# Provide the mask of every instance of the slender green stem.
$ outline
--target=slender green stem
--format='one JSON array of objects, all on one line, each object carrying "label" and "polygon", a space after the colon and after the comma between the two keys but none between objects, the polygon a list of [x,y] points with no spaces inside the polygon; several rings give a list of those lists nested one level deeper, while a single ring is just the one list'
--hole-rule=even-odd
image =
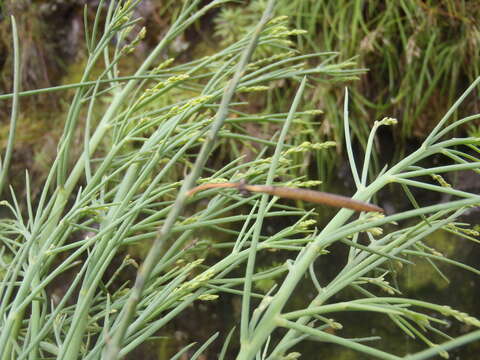
[{"label": "slender green stem", "polygon": [[21,82],[20,57],[20,49],[17,28],[15,18],[11,15],[13,44],[13,73],[14,77],[13,84],[13,96],[8,139],[5,156],[3,160],[3,165],[0,161],[0,197],[2,193],[7,181],[11,158],[12,156],[16,133],[18,115],[19,105],[19,95]]},{"label": "slender green stem", "polygon": [[445,124],[469,94],[477,87],[480,82],[480,77],[478,77],[465,91],[449,109],[445,115],[430,133],[426,140],[424,142],[424,146],[432,145],[434,143],[439,140],[440,137],[439,134]]},{"label": "slender green stem", "polygon": [[[252,280],[255,264],[255,260],[257,252],[258,243],[267,206],[268,194],[263,194],[258,211],[258,216],[254,226],[255,228],[250,246],[249,253],[245,276],[244,293],[242,301],[241,330],[241,343],[247,345],[250,340],[251,335],[248,330],[249,329],[250,301],[252,285]],[[306,82],[306,77],[304,77],[297,91],[295,98],[293,102],[279,138],[267,177],[266,184],[267,186],[272,184],[276,173],[279,160],[283,149],[283,145],[291,124],[296,114],[297,109],[305,88]]]},{"label": "slender green stem", "polygon": [[402,359],[409,360],[418,360],[431,359],[432,357],[437,356],[440,352],[444,352],[466,344],[474,342],[480,340],[480,330],[476,330],[468,334],[460,336],[454,339],[448,341],[440,345],[437,345],[412,355],[407,355]]},{"label": "slender green stem", "polygon": [[[19,93],[21,81],[20,56],[20,49],[17,28],[15,18],[11,15],[14,54],[13,71],[14,75],[13,90],[13,97],[10,124],[10,128],[5,156],[0,169],[1,173],[0,178],[0,197],[3,192],[3,189],[6,184],[15,140],[17,122],[19,105]],[[15,342],[7,340],[6,336],[12,339],[17,336],[21,325],[22,311],[19,315],[18,319],[12,319],[10,332],[4,331],[0,339],[2,350],[0,350],[0,354],[3,354],[1,359],[5,359],[11,355],[9,355]],[[27,255],[26,251],[23,255]]]},{"label": "slender green stem", "polygon": [[349,97],[348,89],[346,87],[344,98],[344,110],[343,114],[344,120],[344,124],[345,142],[347,150],[347,153],[352,174],[357,190],[363,187],[360,179],[356,165],[355,160],[353,149],[353,145],[350,133],[350,125],[348,105]]},{"label": "slender green stem", "polygon": [[359,352],[364,353],[371,357],[388,360],[398,360],[403,359],[397,356],[391,354],[359,343],[354,341],[342,338],[338,336],[327,333],[327,332],[318,330],[308,326],[299,324],[283,319],[278,320],[279,325],[287,328],[296,330],[309,335],[323,342],[327,342],[336,344],[340,345],[344,347],[350,348]]},{"label": "slender green stem", "polygon": [[[83,87],[89,88],[96,85],[97,83],[104,84],[114,82],[125,82],[131,80],[154,80],[160,78],[164,78],[167,76],[160,74],[150,74],[148,75],[128,76],[118,77],[110,79],[101,79],[95,80],[56,86],[47,88],[40,89],[28,90],[18,92],[18,97],[28,96],[47,93],[52,92],[61,91]],[[9,99],[14,97],[14,93],[0,95],[0,100],[4,100]]]},{"label": "slender green stem", "polygon": [[424,169],[407,171],[396,175],[396,178],[400,179],[403,178],[417,177],[422,176],[427,176],[447,172],[453,172],[463,170],[474,170],[480,168],[480,162],[472,162],[470,163],[465,163],[452,165],[448,165]]},{"label": "slender green stem", "polygon": [[416,181],[404,178],[398,178],[396,181],[403,184],[420,188],[437,192],[448,194],[455,196],[463,197],[468,198],[472,198],[476,197],[480,203],[480,195],[475,196],[471,193],[464,191],[457,190],[450,187],[436,185],[424,183],[425,182]]}]

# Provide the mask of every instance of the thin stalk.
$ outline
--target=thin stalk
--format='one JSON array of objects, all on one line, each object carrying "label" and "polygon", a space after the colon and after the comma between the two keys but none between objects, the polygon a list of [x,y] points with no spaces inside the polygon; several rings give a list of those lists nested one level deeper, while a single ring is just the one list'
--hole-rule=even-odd
[{"label": "thin stalk", "polygon": [[353,178],[357,189],[360,189],[364,187],[361,182],[355,162],[354,151],[353,153],[351,134],[350,136],[349,116],[348,103],[349,97],[348,88],[345,89],[344,108],[343,116],[344,118],[344,124],[345,142],[350,166],[352,173]]},{"label": "thin stalk", "polygon": [[0,169],[1,173],[0,178],[0,196],[3,192],[3,189],[6,183],[15,140],[19,105],[19,94],[21,81],[20,58],[20,49],[17,28],[14,16],[11,16],[12,27],[13,47],[14,52],[13,57],[13,73],[14,77],[13,84],[13,94],[12,107],[10,121],[10,126],[5,156],[2,164],[0,160]]},{"label": "thin stalk", "polygon": [[399,178],[395,180],[401,184],[407,185],[436,192],[443,193],[455,196],[463,197],[468,198],[473,198],[477,197],[480,204],[480,195],[475,195],[471,193],[459,190],[454,189],[450,187],[440,186],[407,179],[403,178]]},{"label": "thin stalk", "polygon": [[465,91],[449,109],[440,121],[431,132],[424,142],[423,146],[427,146],[431,145],[437,141],[438,141],[440,137],[439,134],[445,124],[452,115],[458,108],[468,95],[477,87],[480,82],[480,77],[478,77]]},{"label": "thin stalk", "polygon": [[[245,283],[243,291],[240,338],[240,343],[246,346],[251,339],[252,334],[249,331],[250,304],[252,281],[259,238],[267,205],[268,195],[264,193],[261,200],[258,212],[258,217],[255,224],[255,228],[250,246],[248,260],[245,275]],[[266,186],[270,186],[273,182],[284,143],[292,121],[296,114],[296,110],[303,94],[306,83],[306,77],[304,77],[300,85],[293,102],[279,138],[278,143],[273,156],[271,166],[267,176]]]},{"label": "thin stalk", "polygon": [[444,352],[451,349],[470,343],[480,340],[480,330],[476,330],[468,334],[457,337],[442,344],[434,346],[430,348],[419,352],[413,355],[408,355],[403,358],[405,360],[419,360],[430,359],[434,356],[437,356],[440,352]]},{"label": "thin stalk", "polygon": [[427,176],[440,173],[449,172],[453,172],[463,170],[471,170],[480,169],[480,162],[473,162],[469,163],[464,163],[460,164],[450,165],[435,167],[424,169],[407,171],[394,176],[398,179],[406,178],[423,176]]},{"label": "thin stalk", "polygon": [[334,335],[328,333],[308,326],[299,324],[294,322],[283,319],[278,319],[277,321],[281,327],[285,327],[289,329],[293,329],[301,333],[308,334],[315,339],[320,341],[325,342],[336,344],[345,347],[350,348],[359,352],[367,354],[370,358],[373,357],[381,359],[390,360],[399,360],[403,358],[391,354],[359,343],[351,340],[345,339],[341,337]]},{"label": "thin stalk", "polygon": [[[46,88],[41,89],[27,90],[18,92],[18,96],[21,97],[34,95],[47,93],[52,92],[61,91],[73,89],[84,87],[89,87],[94,86],[98,83],[103,84],[113,82],[125,82],[131,80],[151,80],[161,78],[165,78],[165,75],[157,74],[150,74],[148,75],[137,75],[118,77],[112,79],[108,79],[87,81],[62,85]],[[0,95],[0,100],[4,100],[9,99],[14,97],[14,92]]]}]

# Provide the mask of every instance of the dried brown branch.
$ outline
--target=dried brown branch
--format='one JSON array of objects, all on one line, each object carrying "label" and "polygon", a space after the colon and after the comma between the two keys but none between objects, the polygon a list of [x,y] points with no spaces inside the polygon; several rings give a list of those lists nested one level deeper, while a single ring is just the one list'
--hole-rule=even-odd
[{"label": "dried brown branch", "polygon": [[249,192],[264,193],[282,198],[305,201],[318,204],[322,204],[335,207],[352,209],[356,211],[379,212],[383,213],[384,209],[376,205],[370,204],[339,195],[312,190],[297,188],[278,186],[254,185],[247,184],[243,181],[240,182],[212,183],[203,184],[193,188],[187,192],[187,196],[191,196],[200,191],[215,188],[236,188],[239,192],[248,194]]}]

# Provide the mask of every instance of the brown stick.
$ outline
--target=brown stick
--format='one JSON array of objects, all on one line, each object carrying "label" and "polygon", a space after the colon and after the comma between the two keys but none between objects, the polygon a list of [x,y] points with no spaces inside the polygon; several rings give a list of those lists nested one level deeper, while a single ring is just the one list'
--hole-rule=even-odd
[{"label": "brown stick", "polygon": [[306,201],[319,204],[323,204],[335,207],[346,208],[358,211],[375,212],[379,212],[383,213],[385,211],[381,207],[352,199],[344,196],[323,192],[297,188],[275,186],[257,185],[250,185],[243,182],[236,183],[209,183],[198,186],[190,190],[187,194],[188,197],[199,191],[214,188],[235,188],[241,192],[250,192],[265,193],[271,195],[289,199]]},{"label": "brown stick", "polygon": [[253,185],[245,185],[245,189],[252,192],[260,192],[283,198],[306,201],[319,204],[323,204],[335,207],[346,208],[358,211],[377,212],[385,212],[381,207],[352,199],[344,196],[323,192],[305,189],[275,186]]},{"label": "brown stick", "polygon": [[240,183],[230,183],[226,182],[228,183],[208,183],[197,186],[189,190],[186,194],[187,196],[191,196],[200,191],[209,189],[214,188],[235,188],[239,189]]}]

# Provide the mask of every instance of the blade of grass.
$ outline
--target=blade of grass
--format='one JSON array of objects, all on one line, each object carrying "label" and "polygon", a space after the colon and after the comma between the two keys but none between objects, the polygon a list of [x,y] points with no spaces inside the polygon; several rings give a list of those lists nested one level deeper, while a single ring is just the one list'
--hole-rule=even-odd
[{"label": "blade of grass", "polygon": [[10,126],[7,144],[6,151],[3,161],[3,164],[0,160],[0,169],[1,173],[0,178],[0,197],[2,193],[7,181],[9,168],[13,150],[16,134],[17,123],[19,107],[19,96],[21,80],[20,59],[20,49],[17,28],[14,16],[11,16],[12,33],[13,41],[13,73],[14,77],[13,84],[13,95],[10,122]]}]

